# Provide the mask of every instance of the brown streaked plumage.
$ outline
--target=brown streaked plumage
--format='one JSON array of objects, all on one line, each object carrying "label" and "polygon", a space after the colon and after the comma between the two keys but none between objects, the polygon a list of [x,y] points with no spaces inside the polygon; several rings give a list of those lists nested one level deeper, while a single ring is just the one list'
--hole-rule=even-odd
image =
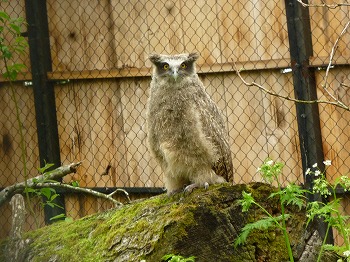
[{"label": "brown streaked plumage", "polygon": [[149,57],[154,66],[148,103],[147,117],[148,135],[149,146],[151,151],[161,166],[165,174],[165,186],[169,194],[179,191],[188,185],[187,190],[197,187],[207,186],[209,184],[221,183],[233,180],[233,169],[231,155],[228,140],[228,135],[223,118],[217,106],[206,92],[196,72],[195,62],[199,56],[195,53],[190,54],[168,55],[153,55]]}]

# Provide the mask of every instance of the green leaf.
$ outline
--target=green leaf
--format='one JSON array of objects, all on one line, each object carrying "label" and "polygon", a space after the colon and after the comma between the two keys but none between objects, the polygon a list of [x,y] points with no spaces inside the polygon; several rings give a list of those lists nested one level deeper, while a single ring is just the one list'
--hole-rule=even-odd
[{"label": "green leaf", "polygon": [[75,220],[71,217],[66,217],[65,220],[65,222],[72,222]]},{"label": "green leaf", "polygon": [[[276,218],[272,217],[268,217],[264,218],[252,223],[247,224],[242,228],[241,233],[235,241],[234,243],[234,247],[236,247],[241,244],[245,243],[247,238],[253,229],[254,230],[266,230],[272,227],[278,227],[278,221],[282,220],[283,218],[284,217],[280,216]],[[286,217],[285,215],[285,219],[289,217],[289,215]]]},{"label": "green leaf", "polygon": [[47,200],[48,198],[48,201],[51,197],[52,193],[51,188],[41,188],[40,191],[41,195],[45,196]]},{"label": "green leaf", "polygon": [[272,197],[278,196],[279,197],[282,204],[291,205],[289,204],[295,205],[299,207],[299,210],[305,205],[306,201],[305,193],[308,191],[303,189],[299,186],[294,184],[289,184],[282,190],[278,190],[277,192],[273,193],[270,194],[269,198],[274,198]]},{"label": "green leaf", "polygon": [[24,189],[24,193],[37,193],[37,190],[29,187],[27,187]]},{"label": "green leaf", "polygon": [[248,211],[251,205],[255,203],[254,199],[251,194],[252,193],[247,193],[244,191],[242,191],[243,200],[242,198],[242,200],[238,200],[238,202],[241,206],[242,204],[242,211],[244,212]]},{"label": "green leaf", "polygon": [[63,213],[61,214],[60,214],[50,218],[50,222],[51,221],[64,218],[67,219],[65,214]]},{"label": "green leaf", "polygon": [[80,186],[78,181],[74,181],[70,183],[72,184],[71,185],[75,187],[80,187]]},{"label": "green leaf", "polygon": [[42,174],[47,171],[47,170],[53,166],[55,165],[52,163],[45,163],[45,166],[40,168],[38,168],[38,171]]},{"label": "green leaf", "polygon": [[21,35],[21,27],[19,25],[12,23],[10,25],[11,29],[12,27],[13,32],[19,35],[20,33]]},{"label": "green leaf", "polygon": [[59,195],[60,194],[52,194],[50,199],[48,200],[53,201],[59,196]]},{"label": "green leaf", "polygon": [[10,20],[10,16],[5,12],[4,11],[0,11],[0,21],[4,22]]},{"label": "green leaf", "polygon": [[171,254],[167,254],[162,257],[162,261],[175,262],[193,262],[195,261],[195,257],[193,256],[186,258],[183,257],[183,256]]}]

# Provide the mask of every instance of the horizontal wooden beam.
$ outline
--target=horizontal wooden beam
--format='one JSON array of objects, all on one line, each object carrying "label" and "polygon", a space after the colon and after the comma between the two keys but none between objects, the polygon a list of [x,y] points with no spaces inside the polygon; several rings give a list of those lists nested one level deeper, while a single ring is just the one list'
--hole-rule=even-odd
[{"label": "horizontal wooden beam", "polygon": [[[314,67],[327,67],[329,64],[329,59],[331,59],[327,56],[328,57],[311,57],[309,63],[310,61],[310,65]],[[339,55],[335,55],[332,61],[332,65],[339,65],[337,66],[346,65],[350,65],[350,57],[346,57]]]},{"label": "horizontal wooden beam", "polygon": [[[106,70],[94,70],[72,71],[56,71],[48,73],[48,79],[54,81],[73,80],[96,79],[122,78],[129,77],[149,77],[151,74],[151,68],[145,67],[139,68],[126,68]],[[280,69],[291,67],[289,59],[273,59],[269,60],[265,60],[241,62],[236,63],[237,68],[242,71],[252,71],[259,70]],[[219,63],[210,65],[208,64],[198,65],[197,70],[199,74],[222,73],[233,72],[235,67],[233,62],[228,63]],[[310,57],[310,67],[327,67],[329,62],[329,57]],[[350,57],[339,56],[335,56],[332,65],[350,65]],[[31,72],[25,72],[18,75],[17,81],[31,81],[32,77]],[[0,76],[0,82],[7,82],[7,80]]]},{"label": "horizontal wooden beam", "polygon": [[[57,72],[48,73],[48,78],[52,80],[80,79],[118,78],[125,77],[143,77],[151,75],[151,68],[145,67],[140,68],[127,68],[107,70],[74,71],[72,72]],[[281,59],[275,59],[273,60],[266,60],[243,62],[237,62],[237,68],[244,71],[273,69],[284,68],[291,66],[287,60]],[[199,65],[197,66],[197,70],[199,74],[217,73],[228,72],[234,72],[234,63],[219,63],[211,65],[207,64]]]}]

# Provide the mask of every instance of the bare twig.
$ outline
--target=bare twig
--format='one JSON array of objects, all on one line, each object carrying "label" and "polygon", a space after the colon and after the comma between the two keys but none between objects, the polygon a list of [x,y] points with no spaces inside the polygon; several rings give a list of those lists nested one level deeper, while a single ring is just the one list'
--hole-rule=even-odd
[{"label": "bare twig", "polygon": [[329,63],[327,67],[326,72],[324,83],[322,86],[327,94],[342,107],[348,107],[345,105],[338,99],[333,95],[332,95],[328,89],[328,77],[330,69],[332,65],[332,61],[334,57],[335,52],[338,47],[338,43],[343,35],[344,35],[350,24],[350,20],[345,26],[341,32],[339,36],[336,40],[332,48],[330,56]]},{"label": "bare twig", "polygon": [[323,100],[301,100],[293,98],[289,96],[280,95],[273,91],[268,89],[261,85],[255,82],[250,82],[250,83],[244,80],[240,73],[240,70],[238,70],[235,63],[234,64],[234,68],[237,74],[243,83],[248,86],[253,86],[257,87],[264,92],[273,96],[281,98],[286,100],[295,102],[299,103],[310,104],[319,103],[328,104],[340,107],[348,111],[350,111],[350,108],[342,103],[334,102]]},{"label": "bare twig", "polygon": [[346,84],[342,83],[339,85],[347,88],[350,88],[350,85],[348,85]]},{"label": "bare twig", "polygon": [[[43,183],[38,183],[32,186],[32,188],[48,188],[46,187],[53,188],[63,188],[71,190],[75,192],[80,192],[92,195],[96,197],[105,199],[110,201],[113,202],[116,207],[124,205],[120,202],[112,198],[112,196],[107,194],[101,193],[92,189],[77,187],[67,184],[57,182],[53,182],[45,183],[47,182]],[[127,195],[128,200],[129,200],[128,193],[126,193]],[[122,189],[118,190],[121,191]]]},{"label": "bare twig", "polygon": [[339,3],[331,4],[327,4],[323,1],[322,0],[320,4],[313,4],[305,3],[301,0],[297,0],[297,2],[298,2],[304,7],[324,7],[332,9],[334,9],[338,7],[345,6],[350,6],[350,4],[348,3]]},{"label": "bare twig", "polygon": [[[345,26],[336,40],[332,48],[330,55],[329,62],[327,67],[323,86],[322,84],[323,89],[330,98],[334,100],[334,103],[333,101],[323,100],[301,100],[292,98],[288,96],[286,96],[280,95],[273,91],[266,88],[261,85],[254,82],[250,83],[244,80],[240,73],[240,70],[238,70],[235,63],[234,64],[234,69],[236,70],[237,74],[244,84],[248,86],[255,86],[257,87],[266,93],[278,97],[294,102],[307,104],[320,103],[332,105],[342,108],[350,112],[350,108],[334,96],[328,89],[328,80],[329,72],[332,66],[332,61],[337,48],[338,48],[338,43],[349,27],[350,25],[350,20]],[[299,2],[304,5],[301,0],[297,2]],[[341,86],[346,86],[345,84],[341,84]]]},{"label": "bare twig", "polygon": [[126,190],[122,189],[119,189],[119,188],[115,190],[111,193],[107,195],[109,196],[107,197],[111,197],[118,192],[120,192],[124,193],[124,194],[128,200],[129,204],[131,201],[129,195],[129,194]]}]

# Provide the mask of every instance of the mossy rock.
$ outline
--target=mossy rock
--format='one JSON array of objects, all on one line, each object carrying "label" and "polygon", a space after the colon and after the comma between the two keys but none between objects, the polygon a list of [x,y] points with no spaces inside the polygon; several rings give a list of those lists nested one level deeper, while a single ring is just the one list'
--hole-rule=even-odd
[{"label": "mossy rock", "polygon": [[[251,192],[255,199],[272,214],[279,215],[280,211],[277,199],[268,199],[269,195],[277,189],[262,183],[253,183],[246,185],[219,185],[211,186],[208,190],[202,189],[196,190],[190,194],[177,194],[171,197],[164,194],[127,205],[121,208],[89,216],[73,222],[58,222],[54,224],[25,234],[22,242],[26,243],[24,261],[85,261],[159,261],[166,254],[178,254],[186,257],[195,256],[197,261],[289,261],[287,251],[282,232],[277,229],[265,231],[254,231],[244,245],[234,248],[233,243],[244,225],[248,222],[256,221],[264,215],[258,208],[253,208],[248,212],[243,213],[237,200],[242,198],[242,191]],[[292,206],[287,212],[292,215],[287,224],[296,261],[301,257],[313,230],[306,230],[304,211]],[[5,251],[0,253],[0,261],[11,261]],[[6,242],[2,242],[3,251]],[[317,251],[317,244],[313,249]]]}]

